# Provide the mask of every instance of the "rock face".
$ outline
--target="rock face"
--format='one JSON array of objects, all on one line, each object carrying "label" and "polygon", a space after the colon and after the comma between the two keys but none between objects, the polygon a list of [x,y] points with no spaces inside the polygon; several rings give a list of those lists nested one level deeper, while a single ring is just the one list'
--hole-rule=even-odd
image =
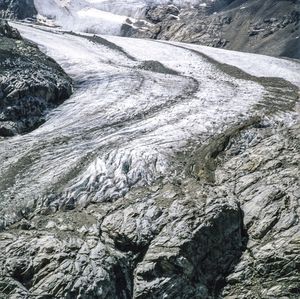
[{"label": "rock face", "polygon": [[22,39],[18,31],[12,28],[5,21],[0,21],[0,136],[11,136],[20,133],[28,132],[40,125],[44,120],[46,113],[70,96],[72,90],[71,85],[71,81],[61,68],[50,58],[45,55],[34,45]]},{"label": "rock face", "polygon": [[218,47],[241,51],[296,58],[300,58],[300,43],[299,34],[300,6],[299,1],[289,0],[283,1],[261,0],[237,1],[218,1],[205,3],[197,7],[180,9],[163,5],[155,6],[149,8],[146,14],[146,19],[154,25],[144,27],[140,30],[129,33],[139,37],[143,37],[167,40],[172,40],[195,43],[209,46]]},{"label": "rock face", "polygon": [[249,239],[247,248],[233,272],[226,280],[226,286],[222,293],[225,298],[298,298],[300,293],[299,288],[300,284],[299,257],[300,250],[299,241],[299,222],[298,218],[299,212],[299,166],[298,159],[300,151],[299,145],[300,129],[299,124],[287,130],[283,130],[273,135],[269,129],[261,129],[253,128],[245,132],[233,142],[233,146],[225,152],[223,158],[225,163],[216,169],[216,183],[232,190],[238,199],[244,214],[244,223]]},{"label": "rock face", "polygon": [[[258,122],[248,127],[217,136],[213,142],[195,152],[188,168],[193,173],[191,178],[166,184],[158,183],[148,188],[140,188],[128,193],[125,199],[99,205],[91,205],[86,209],[79,211],[48,213],[46,207],[1,233],[1,249],[0,266],[2,278],[0,285],[1,298],[11,298],[9,294],[14,294],[14,298],[26,298],[32,296],[39,298],[299,298],[299,275],[299,180],[300,126],[296,125],[289,129],[274,129],[274,125]],[[203,161],[205,151],[206,171],[213,172],[214,179],[210,180],[199,166]],[[208,148],[219,148],[219,152],[211,152]]]},{"label": "rock face", "polygon": [[35,16],[37,12],[36,11],[33,0],[0,0],[0,18],[19,19],[31,18],[31,17]]}]

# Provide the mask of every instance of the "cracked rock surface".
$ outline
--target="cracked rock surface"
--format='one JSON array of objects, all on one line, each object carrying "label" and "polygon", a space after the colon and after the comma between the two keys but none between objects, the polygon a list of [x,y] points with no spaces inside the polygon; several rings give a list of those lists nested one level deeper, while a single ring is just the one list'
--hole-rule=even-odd
[{"label": "cracked rock surface", "polygon": [[[20,25],[16,25],[23,36],[39,43],[45,52],[61,64],[74,82],[74,94],[56,109],[52,111],[44,124],[32,132],[0,141],[0,230],[0,298],[15,299],[33,298],[100,299],[197,298],[201,299],[238,298],[299,298],[300,279],[299,264],[299,160],[300,156],[299,95],[299,64],[294,61],[207,48],[193,45],[116,37],[96,37]],[[256,68],[247,66],[250,59]]]},{"label": "cracked rock surface", "polygon": [[86,210],[63,212],[52,214],[34,213],[0,234],[2,280],[0,287],[2,298],[26,298],[32,296],[42,298],[237,298],[297,298],[299,287],[299,167],[298,163],[300,131],[299,125],[273,133],[273,128],[258,128],[256,124],[231,137],[225,149],[216,158],[218,165],[215,171],[215,183],[205,182],[199,173],[186,180],[154,185],[148,188],[140,188],[128,193],[124,199],[100,205],[90,205]]},{"label": "cracked rock surface", "polygon": [[[145,17],[152,25],[146,25],[139,30],[127,32],[126,34],[142,37],[166,40],[173,40],[241,51],[258,53],[262,54],[295,58],[300,58],[299,19],[299,1],[289,0],[282,1],[264,0],[255,0],[245,1],[235,0],[233,1],[202,1],[198,6],[188,7],[176,7],[165,5],[152,5],[148,10]],[[126,29],[124,25],[124,34]]]},{"label": "cracked rock surface", "polygon": [[0,136],[6,137],[30,131],[37,127],[45,121],[46,114],[52,109],[57,106],[70,96],[72,91],[71,80],[56,62],[42,53],[35,45],[27,41],[23,40],[17,30],[12,28],[4,21],[0,21]]}]

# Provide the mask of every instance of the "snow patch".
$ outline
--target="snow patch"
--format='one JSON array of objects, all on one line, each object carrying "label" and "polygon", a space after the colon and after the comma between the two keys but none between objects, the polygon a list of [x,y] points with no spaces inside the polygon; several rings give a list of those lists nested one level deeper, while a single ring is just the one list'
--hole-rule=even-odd
[{"label": "snow patch", "polygon": [[[118,35],[120,34],[121,26],[126,23],[126,22],[129,17],[132,24],[138,19],[143,18],[147,7],[152,5],[165,4],[170,4],[170,0],[129,0],[125,1],[119,0],[40,0],[34,0],[35,5],[42,23],[61,26],[63,29],[75,31],[90,32]],[[202,3],[201,5],[206,5],[200,0],[189,0],[185,1],[181,0],[173,0],[172,4],[180,7],[188,5],[192,5]]]}]

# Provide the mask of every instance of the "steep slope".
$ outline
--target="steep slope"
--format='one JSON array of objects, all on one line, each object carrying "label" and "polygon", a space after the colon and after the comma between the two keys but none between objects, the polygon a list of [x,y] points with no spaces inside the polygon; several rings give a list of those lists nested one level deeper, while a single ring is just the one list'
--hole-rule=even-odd
[{"label": "steep slope", "polygon": [[233,1],[220,1],[214,2],[209,5],[178,10],[174,18],[174,12],[167,11],[164,5],[151,7],[146,15],[147,19],[153,24],[146,29],[138,30],[134,33],[130,32],[135,36],[169,40],[173,40],[196,43],[211,46],[270,55],[300,58],[300,5],[299,1],[289,0],[281,0],[277,1],[269,0],[252,0],[246,1],[237,0]]},{"label": "steep slope", "polygon": [[298,62],[186,44],[135,39],[74,34],[17,25],[23,36],[39,44],[46,53],[58,61],[75,82],[75,91],[72,97],[51,113],[43,125],[31,133],[0,142],[0,190],[1,229],[0,238],[0,296],[4,298],[42,297],[47,298],[228,298],[265,298],[280,297],[297,298],[300,285],[299,276],[298,232],[299,146],[298,102],[300,81]]},{"label": "steep slope", "polygon": [[17,19],[21,19],[30,18],[34,17],[37,13],[37,12],[34,5],[34,1],[32,0],[0,0],[0,18]]},{"label": "steep slope", "polygon": [[57,63],[45,55],[33,44],[23,40],[17,30],[11,28],[7,23],[0,20],[0,136],[4,137],[11,136],[20,133],[31,131],[45,121],[45,117],[48,112],[69,97],[71,93],[71,80],[64,72]]},{"label": "steep slope", "polygon": [[127,1],[115,0],[51,0],[47,1],[39,0],[0,0],[0,17],[23,19],[37,14],[38,22],[53,26],[60,26],[65,30],[159,39],[166,40],[173,40],[242,51],[294,58],[300,58],[300,41],[299,34],[300,2],[295,0],[205,0],[190,0],[186,1],[178,0],[131,0]]}]

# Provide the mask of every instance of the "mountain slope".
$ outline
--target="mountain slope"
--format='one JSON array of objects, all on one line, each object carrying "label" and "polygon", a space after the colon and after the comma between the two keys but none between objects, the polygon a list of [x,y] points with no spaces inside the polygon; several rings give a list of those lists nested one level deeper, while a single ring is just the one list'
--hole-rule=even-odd
[{"label": "mountain slope", "polygon": [[34,5],[34,1],[32,0],[0,0],[0,18],[18,19],[22,19],[30,17],[34,17],[37,13],[37,12]]},{"label": "mountain slope", "polygon": [[291,0],[282,0],[278,1],[268,0],[267,1],[257,0],[239,1],[225,1],[221,4],[190,9],[189,8],[178,11],[175,17],[170,18],[170,14],[166,12],[165,6],[154,6],[147,14],[148,20],[154,24],[147,29],[139,30],[132,35],[142,37],[148,37],[158,39],[173,40],[196,43],[215,47],[219,47],[241,51],[259,53],[276,56],[283,56],[295,58],[300,58],[300,2]]},{"label": "mountain slope", "polygon": [[29,0],[25,3],[19,0],[0,0],[0,16],[18,18],[33,17],[37,12],[38,21],[50,25],[57,25],[66,30],[96,33],[181,41],[248,52],[260,53],[275,56],[283,56],[293,58],[300,58],[300,31],[299,27],[300,13],[300,2],[293,0],[217,0],[213,1],[209,0],[172,1],[134,0],[126,1],[114,0],[110,1],[104,0],[51,0],[47,1],[39,0]]},{"label": "mountain slope", "polygon": [[[300,202],[300,137],[299,112],[300,64],[297,60],[224,50],[216,47],[230,47],[245,51],[261,51],[269,54],[298,57],[297,35],[299,17],[297,1],[224,0],[208,1],[88,0],[35,0],[35,8],[24,15],[24,3],[20,0],[0,0],[2,16],[14,18],[37,16],[39,24],[11,22],[19,31],[0,21],[0,136],[0,184],[0,298],[121,299],[177,299],[188,298],[211,299],[264,299],[283,298],[298,299],[300,295]],[[121,37],[117,35],[150,37],[157,40]],[[75,92],[69,99],[72,84]],[[190,41],[194,43],[181,43],[176,40]],[[115,34],[102,36],[98,32]],[[208,44],[214,47],[207,47],[196,43]]]},{"label": "mountain slope", "polygon": [[185,44],[145,40],[64,33],[59,30],[16,25],[24,37],[38,43],[45,52],[58,61],[74,81],[75,89],[73,96],[52,112],[44,124],[31,133],[0,142],[0,190],[1,230],[0,237],[0,293],[3,298],[47,297],[52,298],[230,298],[264,298],[281,297],[296,298],[299,287],[298,217],[299,151],[298,99],[300,82],[298,62]]}]

